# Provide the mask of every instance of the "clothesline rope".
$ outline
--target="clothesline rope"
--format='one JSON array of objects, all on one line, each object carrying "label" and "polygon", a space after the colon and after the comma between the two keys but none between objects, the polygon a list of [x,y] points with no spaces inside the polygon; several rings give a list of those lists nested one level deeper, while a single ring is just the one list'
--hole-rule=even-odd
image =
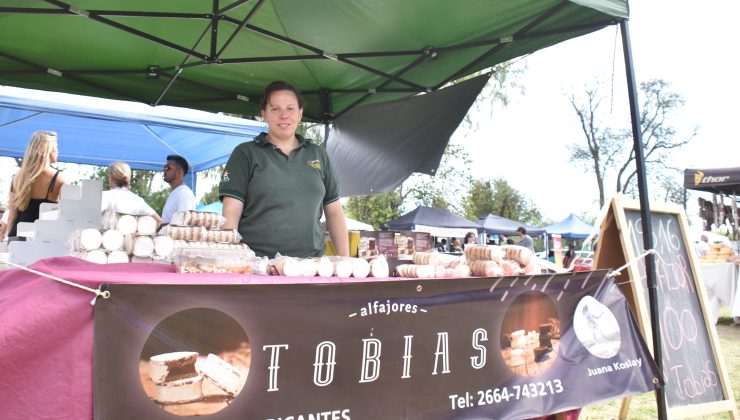
[{"label": "clothesline rope", "polygon": [[657,251],[654,249],[648,249],[634,259],[628,262],[616,269],[611,271],[607,275],[607,277],[611,277],[613,278],[621,275],[621,271],[627,268],[632,265],[636,264],[639,260],[644,258],[648,255],[652,254],[657,255]]},{"label": "clothesline rope", "polygon": [[109,291],[102,291],[99,289],[94,289],[51,275],[23,266],[13,263],[9,261],[2,261],[3,263],[22,270],[35,274],[39,276],[59,282],[63,284],[81,289],[96,295],[94,299],[90,302],[93,306],[97,298],[100,297],[107,299],[111,296]]}]

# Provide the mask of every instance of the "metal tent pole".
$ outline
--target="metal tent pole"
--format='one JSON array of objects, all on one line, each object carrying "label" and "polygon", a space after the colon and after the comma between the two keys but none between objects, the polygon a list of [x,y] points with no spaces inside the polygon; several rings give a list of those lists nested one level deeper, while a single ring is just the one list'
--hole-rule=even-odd
[{"label": "metal tent pole", "polygon": [[[638,99],[632,57],[628,23],[627,19],[620,20],[620,22],[630,107],[637,176],[643,234],[644,250],[653,249],[653,244],[646,172],[643,145],[641,133],[641,124],[638,106]],[[648,254],[645,259],[646,279],[648,289],[653,343],[653,356],[659,371],[663,372],[662,350],[659,317],[655,259],[653,254]],[[659,387],[656,391],[658,417],[662,420],[667,419],[665,390]]]}]

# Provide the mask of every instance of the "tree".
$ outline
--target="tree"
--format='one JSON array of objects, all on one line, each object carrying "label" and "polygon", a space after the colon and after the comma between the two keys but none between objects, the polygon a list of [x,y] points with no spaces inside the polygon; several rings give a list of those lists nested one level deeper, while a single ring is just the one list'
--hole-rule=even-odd
[{"label": "tree", "polygon": [[459,192],[467,190],[472,178],[470,171],[470,158],[464,147],[456,144],[448,144],[436,173],[433,177],[425,174],[413,174],[403,183],[402,196],[416,206],[421,205],[449,209],[452,213],[463,214],[463,205],[462,198]]},{"label": "tree", "polygon": [[475,220],[488,214],[493,214],[496,212],[493,188],[490,181],[475,179],[471,182],[468,195],[465,199],[463,204],[465,217],[470,220]]},{"label": "tree", "polygon": [[209,191],[202,196],[200,203],[204,204],[208,204],[219,200],[219,182],[222,174],[225,167],[225,164],[214,167],[205,170],[200,173],[203,177],[204,180],[210,180],[214,183]]},{"label": "tree", "polygon": [[489,213],[528,224],[539,225],[542,221],[542,215],[532,201],[512,187],[502,178],[496,178],[493,182],[485,180],[474,180],[471,184],[468,195],[464,198],[465,215],[469,220],[474,220]]},{"label": "tree", "polygon": [[371,224],[377,228],[380,224],[399,216],[404,207],[422,205],[448,209],[461,215],[462,202],[459,192],[466,190],[471,178],[469,168],[470,159],[464,148],[458,145],[448,144],[435,177],[424,174],[413,174],[392,192],[350,197],[345,208],[349,217]]},{"label": "tree", "polygon": [[[608,171],[615,169],[615,192],[635,193],[637,170],[635,164],[636,157],[634,147],[625,147],[633,144],[631,129],[616,129],[609,127],[599,107],[605,98],[600,96],[597,87],[585,89],[585,103],[581,103],[573,93],[569,99],[579,121],[586,140],[585,144],[571,144],[571,162],[582,164],[586,169],[593,171],[599,191],[599,202],[602,207],[605,201],[605,188],[604,184]],[[641,83],[642,101],[640,106],[641,128],[646,167],[655,180],[664,169],[669,169],[667,157],[669,151],[679,148],[686,144],[696,135],[697,128],[688,137],[680,138],[672,125],[671,116],[682,108],[685,102],[681,96],[670,91],[670,83],[658,79]]]},{"label": "tree", "polygon": [[346,205],[347,216],[351,218],[371,224],[375,229],[379,229],[381,224],[397,217],[401,215],[401,205],[403,201],[401,187],[398,187],[395,191],[362,196],[351,197],[348,201]]},{"label": "tree", "polygon": [[675,174],[666,173],[658,175],[658,179],[663,192],[662,197],[655,197],[667,203],[675,203],[680,205],[686,209],[688,199],[687,198],[687,192],[682,182],[677,181]]}]

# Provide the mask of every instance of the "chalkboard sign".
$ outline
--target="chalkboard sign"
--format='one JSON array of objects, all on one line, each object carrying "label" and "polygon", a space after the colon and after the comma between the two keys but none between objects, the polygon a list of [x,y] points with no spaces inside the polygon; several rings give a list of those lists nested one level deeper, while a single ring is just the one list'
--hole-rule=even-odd
[{"label": "chalkboard sign", "polygon": [[[701,413],[729,411],[732,417],[736,411],[735,404],[718,347],[718,341],[714,325],[707,322],[706,309],[703,287],[696,266],[696,258],[686,235],[687,225],[683,209],[677,206],[664,205],[651,209],[650,220],[656,269],[657,309],[661,342],[661,358],[665,383],[665,397],[668,413],[678,417]],[[637,257],[644,253],[643,231],[639,203],[620,197],[612,199],[611,207],[602,227],[597,267],[605,269],[604,262],[636,262],[628,267],[629,281],[618,279],[628,289],[627,294],[648,341],[652,343],[645,259]],[[621,243],[622,254],[618,255],[619,249]]]},{"label": "chalkboard sign", "polygon": [[[674,214],[651,213],[651,220],[653,247],[657,253],[655,257],[656,269],[656,280],[662,348],[663,371],[666,382],[666,397],[669,407],[682,406],[717,401],[721,401],[725,399],[720,382],[711,342],[704,318],[702,305],[697,292],[696,281],[693,276],[689,254],[687,250],[678,216]],[[637,256],[644,252],[641,215],[639,211],[625,210],[629,240]],[[644,258],[637,265],[645,296],[645,301],[648,301]]]}]

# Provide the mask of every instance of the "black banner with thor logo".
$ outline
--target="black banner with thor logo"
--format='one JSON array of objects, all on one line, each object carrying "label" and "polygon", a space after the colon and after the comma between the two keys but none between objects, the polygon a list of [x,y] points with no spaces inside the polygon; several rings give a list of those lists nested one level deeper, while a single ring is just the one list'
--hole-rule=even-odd
[{"label": "black banner with thor logo", "polygon": [[96,419],[134,418],[171,419],[175,416],[207,416],[214,419],[275,419],[286,420],[527,418],[587,405],[599,401],[653,390],[663,382],[630,313],[624,297],[604,270],[584,273],[493,278],[325,284],[243,285],[106,285],[112,296],[95,304],[94,391]]}]

